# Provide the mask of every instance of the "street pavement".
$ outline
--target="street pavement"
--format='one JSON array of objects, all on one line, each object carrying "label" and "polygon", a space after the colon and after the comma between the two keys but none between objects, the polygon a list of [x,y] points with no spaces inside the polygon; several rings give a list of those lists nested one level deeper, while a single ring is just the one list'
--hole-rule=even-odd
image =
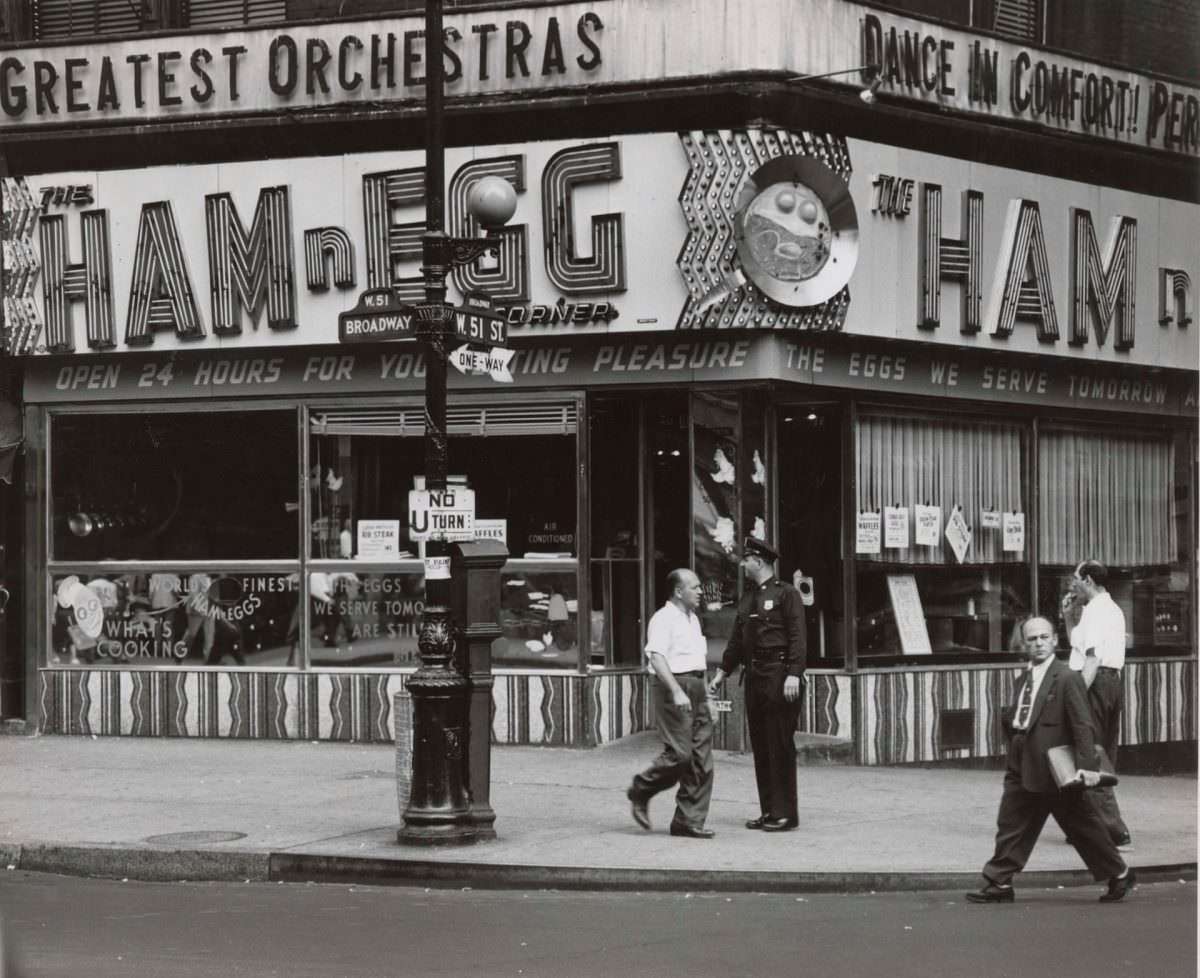
[{"label": "street pavement", "polygon": [[[388,745],[232,740],[2,736],[0,745],[0,864],[14,869],[148,880],[306,880],[443,886],[797,892],[937,889],[973,885],[992,847],[1001,771],[932,767],[801,766],[799,830],[775,834],[747,831],[742,822],[758,814],[750,755],[717,751],[714,795],[707,826],[717,832],[711,841],[668,836],[673,803],[668,792],[651,801],[652,832],[641,831],[631,819],[624,789],[658,749],[652,731],[591,750],[496,746],[492,752],[492,802],[497,839],[468,846],[417,847],[400,844],[395,749]],[[1136,847],[1125,857],[1144,880],[1195,879],[1197,852],[1197,782],[1194,776],[1124,776],[1117,792]],[[1077,855],[1051,820],[1021,881],[1030,886],[1092,884]]]}]

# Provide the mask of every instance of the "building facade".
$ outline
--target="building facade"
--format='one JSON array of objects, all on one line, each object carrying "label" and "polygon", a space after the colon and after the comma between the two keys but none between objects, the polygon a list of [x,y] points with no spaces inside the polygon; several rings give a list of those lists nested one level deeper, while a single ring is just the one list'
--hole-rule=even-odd
[{"label": "building facade", "polygon": [[[1108,563],[1127,626],[1125,745],[1167,750],[1196,744],[1196,557],[1200,96],[1194,64],[1141,63],[1052,3],[876,5],[813,0],[802,5],[603,1],[453,5],[446,12],[448,226],[453,234],[477,233],[465,206],[472,181],[493,174],[513,184],[519,203],[496,256],[452,273],[453,295],[484,293],[506,319],[511,355],[455,353],[449,396],[451,486],[474,493],[474,533],[504,541],[501,638],[494,645],[496,742],[589,746],[645,728],[652,720],[641,642],[671,567],[692,566],[701,578],[711,659],[719,660],[739,592],[736,545],[748,533],[778,541],[783,575],[806,592],[810,680],[801,729],[851,740],[859,764],[961,761],[1002,753],[998,715],[1015,678],[1014,626],[1030,612],[1054,616],[1074,565],[1088,557]],[[24,430],[6,506],[8,613],[5,709],[55,733],[391,740],[390,700],[416,665],[416,625],[425,592],[420,525],[408,493],[422,487],[424,353],[399,321],[360,329],[348,314],[376,289],[419,302],[423,191],[423,18],[404,4],[341,5],[158,3],[133,25],[98,4],[86,23],[67,2],[35,3],[0,56],[6,375]],[[737,689],[720,742],[742,743]]]}]

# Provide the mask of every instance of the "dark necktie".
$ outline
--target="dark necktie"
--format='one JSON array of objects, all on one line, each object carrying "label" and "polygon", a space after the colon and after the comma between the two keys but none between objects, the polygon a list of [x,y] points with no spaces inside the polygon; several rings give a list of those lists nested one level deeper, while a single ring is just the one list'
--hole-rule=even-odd
[{"label": "dark necktie", "polygon": [[1027,730],[1033,703],[1033,669],[1027,669],[1024,678],[1024,684],[1018,706],[1016,721],[1016,727]]}]

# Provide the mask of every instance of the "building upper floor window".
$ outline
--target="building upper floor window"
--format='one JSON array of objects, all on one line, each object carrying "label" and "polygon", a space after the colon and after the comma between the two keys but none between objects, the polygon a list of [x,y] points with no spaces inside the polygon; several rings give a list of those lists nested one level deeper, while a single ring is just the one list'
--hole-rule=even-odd
[{"label": "building upper floor window", "polygon": [[276,23],[289,19],[290,7],[310,7],[318,4],[299,4],[285,0],[183,0],[183,23],[194,28],[222,28],[236,26]]},{"label": "building upper floor window", "polygon": [[141,0],[33,0],[31,32],[35,38],[45,40],[78,36],[136,33],[146,28],[153,17],[150,5]]}]

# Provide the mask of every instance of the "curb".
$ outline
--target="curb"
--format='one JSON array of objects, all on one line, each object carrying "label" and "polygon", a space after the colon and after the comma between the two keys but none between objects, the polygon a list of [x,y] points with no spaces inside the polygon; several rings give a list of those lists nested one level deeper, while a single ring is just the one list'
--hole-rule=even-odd
[{"label": "curb", "polygon": [[[978,872],[811,872],[671,870],[490,864],[314,855],[290,852],[260,852],[94,846],[18,845],[0,844],[0,858],[8,869],[52,874],[157,882],[302,882],[501,890],[544,889],[596,891],[816,893],[913,892],[971,888],[979,884]],[[1071,887],[1096,885],[1086,870],[1026,872],[1019,877],[1024,888]],[[1197,862],[1132,866],[1142,883],[1197,880]]]},{"label": "curb", "polygon": [[139,848],[112,846],[65,846],[48,844],[0,847],[0,858],[4,858],[4,865],[13,869],[62,875],[134,880],[148,882],[206,881],[269,881],[270,856],[264,852]]}]

